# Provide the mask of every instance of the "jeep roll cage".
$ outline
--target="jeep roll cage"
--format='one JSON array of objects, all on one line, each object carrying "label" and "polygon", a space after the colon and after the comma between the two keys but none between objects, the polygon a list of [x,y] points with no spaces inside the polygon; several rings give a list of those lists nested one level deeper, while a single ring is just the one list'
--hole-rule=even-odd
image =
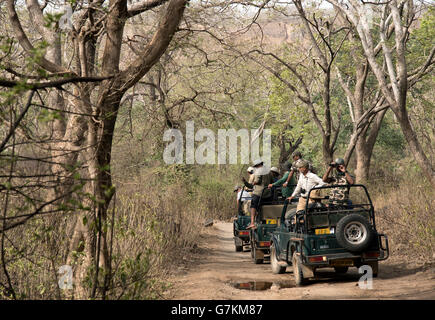
[{"label": "jeep roll cage", "polygon": [[[301,226],[305,230],[309,230],[308,219],[303,219],[303,224],[302,226],[298,218],[303,215],[327,215],[328,223],[330,220],[330,214],[338,214],[359,213],[368,212],[369,220],[373,226],[374,230],[376,229],[374,210],[373,204],[366,187],[361,184],[357,184],[351,185],[347,184],[345,185],[330,185],[312,188],[308,193],[305,208],[302,212],[296,212],[291,216],[296,216],[296,221],[295,230],[299,230]],[[362,188],[369,203],[356,203],[328,204],[328,206],[323,204],[319,207],[311,207],[309,202],[311,194],[314,190],[332,189],[337,187],[350,189],[353,188]],[[288,203],[286,199],[281,218],[281,223],[284,223],[285,219],[286,208]],[[323,200],[329,199],[329,195],[321,198]]]}]

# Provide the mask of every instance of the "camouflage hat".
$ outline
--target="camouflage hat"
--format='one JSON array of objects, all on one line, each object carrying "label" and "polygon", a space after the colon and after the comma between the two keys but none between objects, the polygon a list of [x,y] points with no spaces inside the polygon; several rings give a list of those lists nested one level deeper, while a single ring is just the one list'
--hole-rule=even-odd
[{"label": "camouflage hat", "polygon": [[299,168],[309,168],[309,162],[305,160],[301,159],[299,159],[296,163],[296,167]]},{"label": "camouflage hat", "polygon": [[343,158],[336,158],[335,161],[336,164],[339,165],[344,165],[345,163]]},{"label": "camouflage hat", "polygon": [[233,190],[233,192],[235,192],[241,188],[240,186],[236,185]]}]

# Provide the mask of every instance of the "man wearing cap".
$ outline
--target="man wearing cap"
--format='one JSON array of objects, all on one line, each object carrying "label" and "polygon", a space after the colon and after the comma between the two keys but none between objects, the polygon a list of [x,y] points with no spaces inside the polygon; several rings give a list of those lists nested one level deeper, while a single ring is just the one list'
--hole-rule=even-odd
[{"label": "man wearing cap", "polygon": [[272,181],[272,182],[276,182],[278,180],[280,173],[278,168],[276,167],[272,167],[270,170]]},{"label": "man wearing cap", "polygon": [[249,175],[248,182],[248,183],[252,185],[254,181],[255,176],[254,173],[254,169],[255,171],[254,167],[250,166],[251,167],[248,167],[247,171]]},{"label": "man wearing cap", "polygon": [[[323,181],[329,184],[334,185],[353,185],[355,182],[355,177],[349,173],[346,169],[344,159],[338,157],[334,162],[330,163],[328,168],[326,172],[323,177]],[[349,188],[341,187],[336,187],[331,190],[329,198],[329,202],[333,204],[339,204],[346,203],[349,199]],[[333,176],[329,177],[329,175],[334,168],[335,168]]]},{"label": "man wearing cap", "polygon": [[[295,176],[297,181],[298,177],[298,170],[297,163],[299,160],[303,160],[302,157],[302,155],[300,151],[294,151],[292,154],[293,162],[291,166],[291,169],[286,181],[283,183],[283,187],[287,187],[287,186],[291,181],[294,176]],[[309,165],[309,168],[308,168],[310,172],[314,172],[314,169],[311,163],[309,162],[308,161]],[[290,163],[288,162],[287,162],[288,164]]]},{"label": "man wearing cap", "polygon": [[[243,204],[243,210],[245,213],[245,215],[249,216],[250,214],[250,207],[252,195],[252,188],[247,188],[249,187],[245,186],[245,191],[248,192],[249,196],[249,200],[246,200]],[[255,176],[254,173],[254,169],[251,165],[247,170],[249,176],[248,180],[248,184],[251,185],[253,185],[254,180]]]},{"label": "man wearing cap", "polygon": [[322,186],[326,184],[320,177],[313,173],[309,171],[309,165],[308,161],[304,160],[300,160],[297,162],[297,166],[300,173],[297,185],[294,191],[291,196],[287,198],[290,202],[296,196],[300,195],[299,201],[297,206],[296,211],[300,211],[305,209],[306,204],[309,191],[313,188]]},{"label": "man wearing cap", "polygon": [[[284,168],[285,172],[282,178],[273,183],[268,185],[268,188],[272,188],[274,186],[280,186],[284,184],[287,180],[291,170],[290,167],[290,163],[287,161],[288,162],[284,163]],[[286,198],[290,197],[294,189],[294,185],[296,184],[296,180],[293,175],[291,176],[289,181],[291,186],[286,185],[285,187],[283,186],[282,191],[282,195],[285,199]]]},{"label": "man wearing cap", "polygon": [[263,196],[263,199],[271,197],[270,189],[266,188],[272,181],[271,178],[271,174],[266,169],[263,165],[263,161],[259,160],[255,160],[253,164],[254,170],[254,178],[252,184],[248,182],[243,178],[244,185],[249,188],[253,188],[251,203],[250,207],[251,209],[251,224],[246,228],[248,229],[256,227],[254,226],[255,215],[258,210],[260,200]]}]

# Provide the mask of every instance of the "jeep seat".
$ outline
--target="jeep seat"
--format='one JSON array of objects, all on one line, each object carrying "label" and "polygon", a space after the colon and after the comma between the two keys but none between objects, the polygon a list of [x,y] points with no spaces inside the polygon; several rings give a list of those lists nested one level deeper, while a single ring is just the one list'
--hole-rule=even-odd
[{"label": "jeep seat", "polygon": [[260,210],[261,210],[261,214],[262,220],[269,219],[278,219],[281,217],[282,211],[284,204],[276,204],[274,205],[263,205]]}]

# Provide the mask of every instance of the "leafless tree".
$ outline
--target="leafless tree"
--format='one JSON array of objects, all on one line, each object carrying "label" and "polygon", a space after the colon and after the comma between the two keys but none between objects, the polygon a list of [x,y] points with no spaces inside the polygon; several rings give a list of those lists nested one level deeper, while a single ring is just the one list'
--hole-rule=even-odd
[{"label": "leafless tree", "polygon": [[[343,12],[356,29],[365,55],[378,83],[386,102],[394,113],[398,121],[413,156],[430,183],[435,187],[435,171],[424,151],[409,118],[407,107],[407,95],[409,88],[425,74],[434,68],[435,56],[435,45],[431,50],[425,62],[413,70],[408,70],[409,64],[406,59],[406,45],[412,23],[414,19],[416,4],[412,1],[405,0],[401,1],[393,0],[386,2],[362,3],[356,0],[352,0],[344,2],[332,0],[327,1]],[[369,21],[368,6],[375,4],[380,10],[378,34],[380,41],[377,46]],[[391,27],[394,31],[394,44],[389,44],[388,39],[388,33]],[[382,49],[382,63],[376,59],[376,50],[379,45]],[[382,68],[385,63],[386,69]]]},{"label": "leafless tree", "polygon": [[[259,64],[268,70],[288,87],[295,95],[300,100],[306,105],[313,121],[322,135],[322,145],[323,159],[324,163],[328,163],[332,161],[339,132],[341,123],[341,111],[337,111],[337,117],[334,122],[334,118],[331,108],[331,81],[333,73],[332,67],[335,59],[349,31],[336,23],[336,16],[328,17],[319,17],[314,13],[310,16],[299,0],[294,0],[293,2],[296,7],[301,23],[301,30],[307,37],[307,44],[308,48],[306,56],[304,52],[298,52],[299,62],[291,62],[279,57],[276,53],[267,51],[263,49],[255,49],[250,51],[250,57]],[[279,70],[267,64],[264,58],[270,57],[277,65],[289,71],[292,76],[293,80],[285,79]],[[317,91],[313,90],[318,82],[318,90],[321,100],[315,98]],[[316,76],[307,76],[308,69],[310,74],[315,72]],[[322,106],[319,111],[317,105]]]}]

